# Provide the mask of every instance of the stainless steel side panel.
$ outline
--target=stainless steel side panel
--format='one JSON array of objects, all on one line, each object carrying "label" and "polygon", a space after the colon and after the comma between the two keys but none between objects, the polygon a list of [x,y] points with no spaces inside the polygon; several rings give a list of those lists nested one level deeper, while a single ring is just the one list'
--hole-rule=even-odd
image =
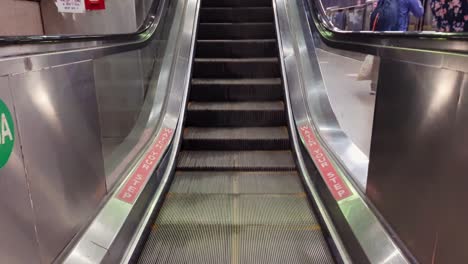
[{"label": "stainless steel side panel", "polygon": [[460,97],[457,109],[457,114],[453,131],[453,137],[444,142],[450,146],[451,151],[449,156],[444,152],[440,153],[442,157],[449,157],[451,158],[441,158],[441,160],[446,161],[447,168],[446,173],[440,176],[440,181],[441,193],[445,194],[445,198],[439,202],[442,206],[442,211],[439,215],[439,224],[437,228],[438,242],[437,251],[435,257],[435,263],[461,263],[468,259],[468,252],[465,247],[468,243],[468,229],[465,227],[468,222],[468,212],[466,204],[468,200],[468,193],[465,188],[468,184],[468,178],[466,173],[468,170],[468,149],[466,146],[468,139],[468,73],[464,73],[463,77],[460,81],[461,86]]},{"label": "stainless steel side panel", "polygon": [[[141,51],[137,50],[118,54],[107,56],[94,60],[94,74],[99,111],[99,115],[103,148],[104,162],[108,161],[107,157],[112,153],[119,144],[121,144],[134,127],[141,110],[145,97],[145,76],[142,67]],[[108,182],[108,186],[112,186],[114,182]]]},{"label": "stainless steel side panel", "polygon": [[[367,192],[368,196],[410,250],[421,263],[432,263],[437,256],[437,263],[464,263],[467,256],[467,250],[454,248],[459,245],[466,245],[468,234],[465,227],[467,218],[466,202],[468,197],[464,188],[468,183],[466,176],[467,169],[466,139],[466,113],[467,109],[466,96],[467,83],[462,81],[465,73],[448,69],[382,58],[376,107]],[[438,253],[441,247],[445,250],[444,257]]]},{"label": "stainless steel side panel", "polygon": [[[23,159],[21,151],[21,140],[18,134],[18,129],[15,129],[15,136],[16,140],[13,152],[6,166],[0,169],[0,263],[31,263],[31,260],[36,260],[39,264],[39,254],[34,225],[34,216],[31,202],[28,191],[28,185],[23,164]],[[14,119],[16,115],[9,85],[9,81],[8,77],[0,77],[0,99],[6,104]]]},{"label": "stainless steel side panel", "polygon": [[[160,70],[158,79],[152,80],[146,98],[152,100],[145,100],[143,110],[146,121],[142,123],[142,114],[137,124],[138,128],[142,133],[135,148],[130,151],[137,151],[130,160],[126,160],[126,166],[117,166],[114,170],[123,173],[124,181],[119,181],[116,187],[109,194],[109,198],[103,205],[98,214],[82,234],[78,240],[70,246],[58,260],[64,263],[100,263],[107,261],[115,264],[114,258],[121,258],[123,248],[130,247],[130,252],[132,245],[128,245],[132,235],[141,219],[141,215],[135,212],[141,210],[139,202],[133,203],[124,202],[118,195],[125,189],[126,182],[132,179],[133,172],[145,159],[145,155],[139,156],[150,150],[152,146],[160,141],[158,136],[165,131],[174,131],[179,121],[180,113],[183,108],[190,78],[191,50],[186,50],[193,46],[194,30],[196,23],[196,18],[195,14],[198,9],[198,0],[177,0],[171,2],[170,11],[171,16],[165,25],[168,34],[167,43],[167,48],[164,53],[164,58],[156,56],[154,60],[161,60],[163,64],[160,68],[160,61],[156,61],[155,67]],[[147,188],[150,183],[159,180],[167,183],[168,179],[161,179],[157,172],[153,174],[143,188]],[[135,140],[134,130],[126,139]],[[142,203],[145,204],[151,197],[143,198]],[[118,252],[111,250],[118,247]],[[172,136],[167,140],[172,141]],[[154,162],[159,163],[160,159]],[[145,137],[147,141],[142,141]]]},{"label": "stainless steel side panel", "polygon": [[21,139],[30,188],[31,196],[34,202],[34,209],[37,226],[37,230],[42,262],[49,263],[53,260],[93,213],[106,192],[105,180],[102,157],[99,125],[93,74],[93,64],[89,61],[85,61],[18,75],[11,76],[11,85],[15,99],[18,121],[18,128]]}]

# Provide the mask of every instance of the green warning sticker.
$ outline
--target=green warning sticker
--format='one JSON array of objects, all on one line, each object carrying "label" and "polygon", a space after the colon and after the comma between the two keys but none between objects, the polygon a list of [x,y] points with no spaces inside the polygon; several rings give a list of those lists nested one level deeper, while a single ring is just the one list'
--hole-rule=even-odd
[{"label": "green warning sticker", "polygon": [[9,110],[5,103],[0,99],[0,169],[4,167],[7,163],[13,151],[14,144],[15,138],[14,124],[13,119]]}]

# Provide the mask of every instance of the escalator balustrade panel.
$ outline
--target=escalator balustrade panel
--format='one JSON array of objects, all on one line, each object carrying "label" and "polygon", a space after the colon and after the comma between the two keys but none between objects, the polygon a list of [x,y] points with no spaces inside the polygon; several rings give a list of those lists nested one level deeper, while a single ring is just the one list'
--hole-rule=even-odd
[{"label": "escalator balustrade panel", "polygon": [[192,79],[181,151],[179,155],[174,179],[137,263],[334,263],[318,221],[312,210],[298,174],[290,146],[277,45],[272,4],[271,0],[202,0]]}]

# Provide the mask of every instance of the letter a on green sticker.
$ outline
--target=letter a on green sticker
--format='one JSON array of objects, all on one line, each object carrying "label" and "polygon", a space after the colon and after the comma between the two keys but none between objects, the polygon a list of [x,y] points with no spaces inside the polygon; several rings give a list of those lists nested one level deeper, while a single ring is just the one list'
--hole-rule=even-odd
[{"label": "letter a on green sticker", "polygon": [[7,163],[13,151],[15,137],[14,124],[11,114],[5,103],[0,99],[0,169],[4,167]]}]

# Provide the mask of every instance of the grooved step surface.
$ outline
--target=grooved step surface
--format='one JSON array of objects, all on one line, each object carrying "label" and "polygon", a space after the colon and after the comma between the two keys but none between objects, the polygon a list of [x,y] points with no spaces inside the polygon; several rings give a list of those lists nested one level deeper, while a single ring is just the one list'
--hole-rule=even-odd
[{"label": "grooved step surface", "polygon": [[209,128],[189,127],[184,130],[184,139],[197,140],[201,139],[204,140],[210,139],[215,140],[217,139],[222,140],[237,140],[241,139],[250,140],[288,140],[288,131],[286,127],[249,127],[227,128]]},{"label": "grooved step surface", "polygon": [[296,171],[281,171],[277,172],[267,171],[213,171],[177,171],[175,178],[170,190],[171,193],[214,194],[297,194],[304,191]]},{"label": "grooved step surface", "polygon": [[[258,195],[240,195],[212,194],[208,195],[204,194],[185,194],[169,193],[165,201],[165,207],[163,207],[156,222],[158,226],[167,225],[179,225],[187,227],[202,225],[238,225],[254,227],[261,227],[273,229],[280,224],[283,228],[300,229],[308,229],[319,223],[312,213],[305,195],[284,194],[276,195],[270,195],[266,194]],[[185,212],[184,217],[180,217],[180,211]]]},{"label": "grooved step surface", "polygon": [[204,23],[205,22],[269,22],[273,21],[273,11],[272,7],[239,7],[235,8],[229,7],[209,7],[207,8],[201,8],[200,17],[200,22]]},{"label": "grooved step surface", "polygon": [[229,101],[233,102],[240,101],[263,101],[282,100],[283,92],[281,86],[281,79],[277,78],[273,78],[269,79],[192,79],[190,100],[197,101],[213,101],[211,102],[220,101]]},{"label": "grooved step surface", "polygon": [[[309,207],[305,197],[294,195],[205,195],[197,194],[187,195],[169,194],[158,218],[152,229],[151,234],[143,253],[147,252],[154,258],[140,258],[140,263],[155,263],[151,260],[157,259],[157,263],[316,263],[334,263],[328,251],[323,250],[324,240],[318,224]],[[179,216],[181,211],[185,212],[184,217]],[[177,249],[176,255],[173,249]]]},{"label": "grooved step surface", "polygon": [[194,78],[271,78],[280,77],[280,72],[277,58],[199,58],[194,60],[194,67],[193,74]]},{"label": "grooved step surface", "polygon": [[237,170],[260,171],[265,171],[269,170],[274,171],[278,171],[295,170],[295,164],[292,155],[290,151],[181,151],[178,162],[177,169],[182,170]]},{"label": "grooved step surface", "polygon": [[268,23],[261,22],[257,23],[200,23],[198,31],[198,40],[204,40],[239,39],[270,39],[275,38],[275,29],[273,23]]},{"label": "grooved step surface", "polygon": [[226,225],[200,225],[196,227],[188,227],[176,225],[155,225],[151,232],[150,236],[139,262],[145,264],[161,263],[178,264],[182,263],[201,264],[212,263],[249,264],[253,263],[264,264],[283,264],[288,263],[319,264],[334,263],[330,253],[323,248],[325,243],[321,231],[314,226],[302,229],[294,228],[284,228],[280,226],[275,228],[249,227]]},{"label": "grooved step surface", "polygon": [[201,127],[187,127],[184,132],[184,149],[197,150],[195,149],[216,150],[274,150],[289,149],[289,141],[288,132],[286,127],[249,127],[229,128],[209,127],[205,128]]},{"label": "grooved step surface", "polygon": [[196,78],[192,79],[192,85],[237,85],[241,86],[246,85],[263,85],[276,86],[281,85],[281,79],[279,78],[262,78],[240,79],[201,79]]},{"label": "grooved step surface", "polygon": [[233,102],[229,103],[213,102],[193,102],[189,103],[186,124],[188,126],[212,126],[222,126],[226,127],[245,126],[255,127],[262,126],[275,126],[284,125],[286,121],[286,116],[283,103],[279,101],[280,102]]},{"label": "grooved step surface", "polygon": [[239,58],[252,57],[250,58],[259,57],[273,57],[277,56],[277,45],[276,40],[272,39],[266,39],[252,40],[246,39],[248,40],[201,40],[197,42],[196,53],[195,53],[197,58]]},{"label": "grooved step surface", "polygon": [[334,263],[330,254],[324,247],[325,242],[322,234],[318,226],[314,225],[304,229],[296,228],[277,228],[272,230],[261,228],[241,228],[239,231],[239,258],[238,263],[254,263],[277,264],[293,263],[316,264]]},{"label": "grooved step surface", "polygon": [[284,105],[282,101],[274,101],[272,102],[212,102],[208,103],[204,102],[190,102],[188,106],[188,111],[250,111],[284,111]]},{"label": "grooved step surface", "polygon": [[272,5],[272,1],[270,0],[203,0],[202,3],[202,7],[271,7]]}]

